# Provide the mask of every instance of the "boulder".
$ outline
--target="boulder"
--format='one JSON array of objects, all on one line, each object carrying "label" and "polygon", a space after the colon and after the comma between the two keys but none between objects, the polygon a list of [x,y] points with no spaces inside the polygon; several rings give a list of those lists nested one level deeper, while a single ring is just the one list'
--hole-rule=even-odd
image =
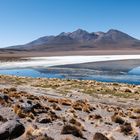
[{"label": "boulder", "polygon": [[12,121],[8,121],[1,125],[0,128],[0,140],[13,139],[18,137],[22,135],[25,131],[25,127],[20,122],[15,120],[10,120]]}]

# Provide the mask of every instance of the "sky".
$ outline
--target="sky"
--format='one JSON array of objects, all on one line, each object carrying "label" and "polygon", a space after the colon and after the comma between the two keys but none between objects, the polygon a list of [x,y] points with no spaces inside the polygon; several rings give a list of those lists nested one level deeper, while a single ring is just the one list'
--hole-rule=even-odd
[{"label": "sky", "polygon": [[50,35],[56,35],[62,32],[70,32],[75,30],[81,28],[90,32],[101,31],[107,32],[110,29],[115,29],[120,30],[140,40],[140,0],[0,0],[0,47],[4,47],[16,45],[24,44],[43,36]]}]

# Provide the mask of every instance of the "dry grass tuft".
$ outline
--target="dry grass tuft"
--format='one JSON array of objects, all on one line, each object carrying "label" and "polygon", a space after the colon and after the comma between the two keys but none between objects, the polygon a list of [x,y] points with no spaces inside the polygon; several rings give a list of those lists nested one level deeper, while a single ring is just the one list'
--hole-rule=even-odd
[{"label": "dry grass tuft", "polygon": [[77,137],[83,138],[83,134],[80,128],[74,125],[66,124],[68,125],[64,125],[62,129],[61,134],[71,134]]}]

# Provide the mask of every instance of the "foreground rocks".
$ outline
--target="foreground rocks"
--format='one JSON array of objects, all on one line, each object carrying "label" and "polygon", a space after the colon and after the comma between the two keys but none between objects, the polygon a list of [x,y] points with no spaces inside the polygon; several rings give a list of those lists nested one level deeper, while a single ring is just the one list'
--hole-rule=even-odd
[{"label": "foreground rocks", "polygon": [[22,124],[18,121],[10,120],[12,121],[8,121],[1,125],[0,128],[0,139],[2,140],[9,139],[13,139],[18,137],[22,135],[25,131],[25,127],[22,125],[24,124]]},{"label": "foreground rocks", "polygon": [[74,125],[67,124],[66,126],[65,124],[62,130],[61,134],[71,134],[77,137],[83,138],[83,134],[79,127]]},{"label": "foreground rocks", "polygon": [[[125,99],[121,98],[123,102],[115,102],[118,98],[107,97],[108,100],[105,103],[106,97],[102,96],[103,101],[100,101],[101,98],[77,92],[76,93],[74,89],[70,94],[62,94],[58,93],[58,89],[53,90],[49,87],[47,90],[41,87],[35,87],[24,85],[14,85],[12,80],[9,84],[8,88],[0,84],[0,140],[12,139],[23,140],[45,140],[43,139],[52,140],[78,140],[82,139],[93,140],[134,140],[139,139],[140,131],[140,109],[139,111],[140,105],[138,101],[138,104],[136,99],[134,103],[131,100],[131,106],[128,105],[129,99]],[[64,85],[60,81],[59,85],[60,84]]]},{"label": "foreground rocks", "polygon": [[93,140],[109,140],[106,136],[101,133],[95,133],[94,138],[93,136]]}]

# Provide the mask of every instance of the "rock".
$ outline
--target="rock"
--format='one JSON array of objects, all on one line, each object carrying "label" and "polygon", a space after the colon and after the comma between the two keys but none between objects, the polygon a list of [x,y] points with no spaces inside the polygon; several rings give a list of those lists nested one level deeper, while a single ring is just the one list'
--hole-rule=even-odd
[{"label": "rock", "polygon": [[48,98],[48,102],[53,103],[58,103],[60,101],[56,98]]},{"label": "rock", "polygon": [[73,108],[73,109],[77,110],[82,111],[83,107],[83,104],[81,102],[77,101],[75,102],[74,102],[72,106]]},{"label": "rock", "polygon": [[73,118],[69,120],[69,124],[70,123],[78,127],[82,130],[86,130],[85,129],[81,122],[80,122],[74,118]]},{"label": "rock", "polygon": [[140,127],[140,119],[138,119],[135,121],[136,127]]},{"label": "rock", "polygon": [[131,92],[133,91],[130,90],[132,89],[126,88],[124,92],[132,93]]},{"label": "rock", "polygon": [[33,105],[33,108],[36,109],[42,109],[42,105],[39,103],[37,103]]},{"label": "rock", "polygon": [[139,140],[139,136],[137,136],[133,139],[135,140]]},{"label": "rock", "polygon": [[96,108],[94,108],[85,100],[79,100],[75,101],[72,105],[72,107],[76,110],[83,111],[89,113],[91,112],[89,111],[92,111]]},{"label": "rock", "polygon": [[83,138],[83,133],[82,132],[77,126],[68,124],[66,125],[64,125],[62,130],[61,133],[62,134],[71,134],[77,137]]},{"label": "rock", "polygon": [[53,138],[49,136],[45,133],[46,134],[42,133],[42,131],[36,126],[38,125],[34,125],[32,126],[28,126],[26,129],[26,131],[25,136],[26,140],[55,140]]},{"label": "rock", "polygon": [[134,108],[133,111],[135,113],[140,113],[140,108]]},{"label": "rock", "polygon": [[29,135],[31,136],[26,136],[26,140],[55,140],[51,137],[50,137],[46,134],[44,135],[40,134],[39,136],[35,136]]},{"label": "rock", "polygon": [[89,117],[89,120],[97,120],[102,119],[102,116],[98,114],[94,114],[92,115],[93,114],[89,115],[88,119]]},{"label": "rock", "polygon": [[6,122],[0,126],[0,140],[13,139],[18,137],[22,135],[25,131],[25,127],[20,122],[15,120],[11,120],[11,121]]},{"label": "rock", "polygon": [[72,102],[70,99],[66,99],[62,98],[64,99],[59,99],[60,104],[67,106],[71,106]]},{"label": "rock", "polygon": [[5,95],[4,96],[1,92],[0,95],[0,104],[6,104],[4,103],[8,102],[9,96]]},{"label": "rock", "polygon": [[51,120],[50,116],[45,116],[47,117],[44,117],[38,120],[39,123],[51,123],[52,122],[52,118]]},{"label": "rock", "polygon": [[32,101],[31,100],[27,100],[27,103],[31,105],[32,105]]},{"label": "rock", "polygon": [[6,118],[2,118],[4,117],[0,115],[0,121],[2,122],[6,122],[8,120]]},{"label": "rock", "polygon": [[21,103],[23,104],[18,105],[20,104],[15,104],[13,108],[13,111],[21,118],[29,117],[33,119],[34,119],[34,115],[35,113],[32,105],[31,105],[27,103]]},{"label": "rock", "polygon": [[33,140],[54,140],[54,139],[46,134],[45,135],[39,136]]},{"label": "rock", "polygon": [[13,107],[13,111],[21,118],[25,118],[26,116],[26,114],[22,112],[24,111],[22,110],[20,105],[19,104],[15,104]]},{"label": "rock", "polygon": [[30,112],[34,113],[33,105],[28,103],[23,103],[22,102],[21,107],[25,113],[29,113]]},{"label": "rock", "polygon": [[18,90],[14,87],[12,87],[8,90],[11,91],[17,92],[16,91]]},{"label": "rock", "polygon": [[56,115],[57,114],[53,111],[49,111],[48,114],[50,117],[52,121],[54,121],[58,119],[60,119],[60,117]]},{"label": "rock", "polygon": [[133,130],[133,129],[130,123],[126,123],[120,126],[121,133],[122,131],[125,135],[129,135],[132,134]]},{"label": "rock", "polygon": [[97,133],[99,132],[95,133],[94,138],[93,136],[93,140],[109,140],[106,136],[101,133]]},{"label": "rock", "polygon": [[114,114],[111,118],[113,122],[120,124],[124,124],[125,121],[121,116]]},{"label": "rock", "polygon": [[60,106],[58,104],[54,103],[50,105],[54,110],[61,111],[62,110]]}]

